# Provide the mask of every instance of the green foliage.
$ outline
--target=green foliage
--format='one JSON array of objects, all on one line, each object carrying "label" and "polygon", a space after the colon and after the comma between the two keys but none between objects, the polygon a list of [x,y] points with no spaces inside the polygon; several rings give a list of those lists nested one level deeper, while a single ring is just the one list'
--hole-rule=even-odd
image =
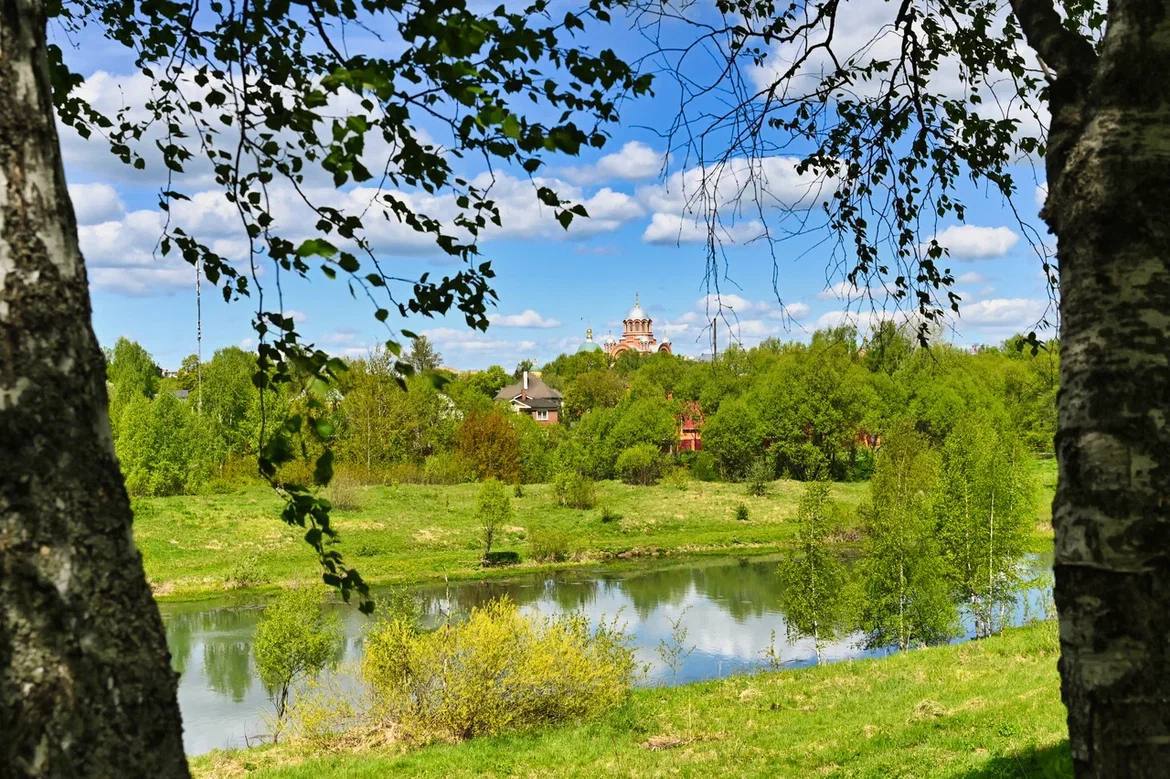
[{"label": "green foliage", "polygon": [[107,360],[107,380],[113,386],[110,394],[111,404],[118,405],[140,397],[152,398],[158,393],[161,372],[146,349],[136,342],[121,337],[117,341]]},{"label": "green foliage", "polygon": [[689,463],[689,468],[692,476],[697,480],[707,482],[716,481],[718,477],[716,469],[716,462],[714,456],[708,451],[701,450],[692,454]]},{"label": "green foliage", "polygon": [[643,485],[650,485],[656,483],[661,475],[662,467],[662,457],[657,447],[650,444],[640,444],[630,447],[621,452],[615,464],[615,469],[622,481],[628,484]]},{"label": "green foliage", "polygon": [[411,349],[406,361],[413,369],[416,374],[420,374],[438,369],[442,363],[441,355],[436,351],[426,336],[420,335],[411,340]]},{"label": "green foliage", "polygon": [[480,525],[485,558],[491,553],[494,540],[497,533],[504,523],[512,517],[511,501],[505,491],[503,483],[494,479],[489,479],[481,485],[476,502],[476,516]]},{"label": "green foliage", "polygon": [[286,712],[290,690],[298,680],[314,678],[327,667],[336,664],[341,650],[341,630],[338,615],[327,613],[321,604],[319,592],[306,588],[298,588],[285,591],[267,606],[257,625],[252,647],[258,675],[275,703],[278,723],[282,720]]},{"label": "green foliage", "polygon": [[686,468],[678,466],[674,466],[667,469],[664,474],[662,480],[663,484],[678,490],[683,491],[687,490],[692,481],[691,474]]},{"label": "green foliage", "polygon": [[987,416],[968,416],[955,423],[943,449],[941,475],[934,500],[940,541],[947,561],[955,599],[971,608],[975,617],[977,635],[986,636],[998,630],[1005,620],[1004,611],[1012,601],[1018,584],[1016,564],[1025,549],[1026,540],[1035,516],[1035,488],[1027,466],[1025,449],[1016,437]]},{"label": "green foliage", "polygon": [[734,513],[735,520],[741,522],[745,522],[749,520],[750,516],[748,507],[743,502],[736,505]]},{"label": "green foliage", "polygon": [[422,466],[422,478],[425,483],[441,485],[457,484],[469,482],[475,480],[475,465],[458,452],[439,452],[428,457]]},{"label": "green foliage", "polygon": [[607,505],[602,507],[600,518],[601,523],[605,524],[618,522],[622,519],[622,515],[613,510],[610,506]]},{"label": "green foliage", "polygon": [[553,483],[553,494],[558,505],[578,509],[590,509],[596,504],[596,487],[593,481],[586,476],[575,471],[565,470],[556,474]]},{"label": "green foliage", "polygon": [[720,404],[719,411],[708,419],[703,429],[703,451],[711,454],[721,477],[731,480],[740,480],[744,478],[751,464],[759,458],[762,450],[762,432],[756,407],[742,400],[737,399]]},{"label": "green foliage", "polygon": [[835,640],[847,623],[848,613],[847,581],[844,568],[831,542],[834,526],[828,483],[811,482],[806,485],[798,506],[796,518],[798,536],[794,551],[779,564],[781,603],[785,616],[787,632],[790,640],[806,637],[812,638],[819,661],[825,643]]},{"label": "green foliage", "polygon": [[477,477],[481,479],[497,479],[511,483],[517,482],[521,474],[520,440],[508,412],[496,408],[485,413],[473,412],[467,415],[459,427],[455,437],[458,451],[474,468]]},{"label": "green foliage", "polygon": [[341,511],[354,511],[360,509],[362,496],[360,485],[351,475],[345,472],[337,472],[327,487],[326,493],[332,508]]},{"label": "green foliage", "polygon": [[126,482],[127,490],[133,495],[171,495],[194,492],[207,482],[224,455],[215,437],[203,420],[194,413],[187,402],[177,399],[171,392],[163,392],[152,400],[140,395],[127,401],[120,412],[119,425],[121,432],[116,441],[115,448]]},{"label": "green foliage", "polygon": [[528,535],[530,548],[529,556],[534,560],[541,562],[562,562],[570,558],[573,553],[573,545],[572,536],[569,532],[555,528],[547,527],[538,527],[530,530]]},{"label": "green foliage", "polygon": [[626,390],[625,383],[621,376],[606,366],[579,374],[567,384],[564,393],[564,412],[568,421],[575,421],[588,411],[597,408],[611,408],[617,406],[624,397]]},{"label": "green foliage", "polygon": [[384,620],[367,635],[362,675],[373,691],[376,716],[394,725],[414,740],[459,739],[592,718],[619,707],[628,697],[634,671],[633,657],[620,630],[603,623],[592,630],[582,614],[542,619],[522,616],[514,604],[502,599],[474,609],[463,623],[448,623],[431,632],[421,632],[408,620]]},{"label": "green foliage", "polygon": [[903,423],[890,431],[877,455],[871,490],[871,504],[864,509],[865,551],[861,564],[864,583],[861,612],[861,628],[866,632],[870,646],[894,645],[903,650],[915,645],[939,643],[952,636],[957,628],[957,613],[948,593],[947,567],[937,538],[932,501],[938,480],[939,458],[926,438]]},{"label": "green foliage", "polygon": [[756,458],[749,469],[747,475],[747,491],[750,496],[763,497],[767,495],[769,488],[775,477],[773,466],[767,457]]}]

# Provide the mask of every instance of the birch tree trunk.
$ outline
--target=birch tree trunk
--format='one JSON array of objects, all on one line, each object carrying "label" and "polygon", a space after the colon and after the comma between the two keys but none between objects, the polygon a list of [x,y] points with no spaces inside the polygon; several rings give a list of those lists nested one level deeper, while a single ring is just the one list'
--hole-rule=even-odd
[{"label": "birch tree trunk", "polygon": [[78,246],[75,220],[64,181],[47,70],[44,5],[36,0],[0,0],[0,474],[0,774],[7,776],[182,777],[188,774],[182,747],[175,674],[170,667],[163,628],[132,539],[129,502],[113,451],[107,409],[104,361],[93,332],[86,274]]},{"label": "birch tree trunk", "polygon": [[1170,763],[1170,433],[1166,430],[1170,408],[1170,10],[1170,0],[1111,0],[1106,38],[1096,53],[1082,38],[1063,31],[1050,2],[1013,1],[1030,43],[1057,75],[1049,94],[1053,117],[1046,163],[1050,191],[1043,215],[1057,236],[1061,281],[1061,384],[1056,448],[1060,474],[1052,512],[1056,535],[1055,595],[1060,621],[1062,696],[1068,708],[1071,750],[1078,776],[1164,776]]}]

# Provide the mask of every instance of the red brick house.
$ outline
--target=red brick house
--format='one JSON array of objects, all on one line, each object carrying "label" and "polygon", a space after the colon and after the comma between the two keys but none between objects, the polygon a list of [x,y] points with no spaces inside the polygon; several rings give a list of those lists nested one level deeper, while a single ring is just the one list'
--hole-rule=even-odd
[{"label": "red brick house", "polygon": [[679,452],[693,452],[702,450],[701,428],[704,422],[704,416],[698,402],[691,401],[686,403],[679,417],[680,426],[679,439]]},{"label": "red brick house", "polygon": [[527,414],[538,423],[547,425],[559,423],[559,416],[563,402],[563,395],[543,382],[536,373],[525,371],[520,381],[502,388],[495,396],[496,400],[506,401],[516,413]]}]

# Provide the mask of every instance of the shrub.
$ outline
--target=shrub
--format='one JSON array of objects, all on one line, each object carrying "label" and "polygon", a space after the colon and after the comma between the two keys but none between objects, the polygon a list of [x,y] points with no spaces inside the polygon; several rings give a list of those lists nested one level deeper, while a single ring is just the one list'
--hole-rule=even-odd
[{"label": "shrub", "polygon": [[600,519],[601,523],[607,523],[616,522],[621,520],[621,515],[614,511],[608,506],[602,508]]},{"label": "shrub", "polygon": [[661,471],[661,457],[657,448],[649,444],[640,444],[625,449],[616,460],[615,468],[622,481],[628,484],[645,485],[654,484],[659,478]]},{"label": "shrub", "polygon": [[750,496],[761,497],[766,496],[774,476],[774,472],[770,463],[766,457],[762,457],[755,460],[749,468],[747,475],[747,491]]},{"label": "shrub", "polygon": [[553,484],[554,495],[558,504],[562,506],[579,509],[590,509],[596,504],[596,490],[594,482],[587,477],[575,471],[561,471],[555,478]]},{"label": "shrub", "polygon": [[351,511],[361,509],[361,489],[356,479],[346,472],[335,472],[327,488],[327,496],[332,507],[340,511]]},{"label": "shrub", "polygon": [[524,498],[524,493],[522,485],[520,482],[516,482],[513,488],[513,497],[518,498]]},{"label": "shrub", "polygon": [[749,512],[748,508],[745,504],[741,503],[737,505],[735,512],[735,520],[743,522],[749,520]]},{"label": "shrub", "polygon": [[475,477],[475,468],[465,457],[456,452],[440,452],[430,456],[425,460],[422,471],[423,481],[428,484],[445,485],[464,483],[473,481]]},{"label": "shrub", "polygon": [[689,467],[691,475],[698,480],[708,482],[716,481],[718,477],[716,469],[716,464],[714,456],[710,452],[702,451],[694,453],[690,461]]},{"label": "shrub", "polygon": [[477,498],[476,515],[481,527],[485,562],[492,551],[492,545],[496,534],[499,529],[511,516],[511,505],[510,500],[506,494],[502,483],[494,479],[490,479],[482,484]]},{"label": "shrub", "polygon": [[465,623],[446,624],[431,632],[420,631],[408,620],[390,619],[373,628],[367,637],[361,670],[374,695],[374,715],[395,724],[409,737],[421,741],[436,739],[464,739],[513,729],[554,724],[593,717],[618,707],[627,699],[634,671],[633,657],[622,632],[604,623],[592,631],[583,615],[568,615],[552,618],[524,617],[510,600],[501,600],[473,609]]},{"label": "shrub", "polygon": [[266,583],[269,578],[256,553],[251,553],[242,556],[238,556],[235,562],[224,581],[229,589],[240,589],[257,586]]},{"label": "shrub", "polygon": [[570,534],[564,531],[551,528],[536,528],[529,531],[530,547],[530,558],[542,562],[563,562],[572,555],[572,538]]},{"label": "shrub", "polygon": [[663,483],[677,490],[684,491],[688,488],[691,480],[691,476],[687,469],[680,467],[672,467],[666,471],[663,477]]},{"label": "shrub", "polygon": [[267,606],[257,626],[253,642],[253,652],[258,673],[276,707],[277,726],[274,730],[274,740],[278,735],[287,707],[289,692],[293,684],[300,679],[314,679],[325,667],[336,664],[341,646],[340,623],[335,614],[326,614],[315,589],[302,588],[287,590]]}]

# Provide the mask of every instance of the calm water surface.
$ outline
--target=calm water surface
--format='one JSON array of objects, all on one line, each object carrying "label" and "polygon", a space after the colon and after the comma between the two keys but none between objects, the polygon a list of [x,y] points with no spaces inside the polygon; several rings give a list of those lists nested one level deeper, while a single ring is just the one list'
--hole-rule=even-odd
[{"label": "calm water surface", "polygon": [[[508,596],[529,613],[558,614],[579,610],[592,620],[616,618],[629,634],[639,663],[648,668],[640,683],[646,685],[676,684],[750,671],[765,666],[764,654],[775,635],[775,647],[787,666],[800,666],[816,662],[812,641],[787,642],[784,615],[777,606],[776,558],[755,558],[749,561],[718,559],[654,569],[617,572],[600,569],[534,575],[503,582],[471,582],[415,588],[428,615],[464,611],[493,598]],[[175,668],[180,672],[179,700],[184,722],[187,754],[199,754],[218,747],[242,746],[263,736],[272,705],[256,674],[250,646],[263,600],[161,605]],[[1045,617],[1051,610],[1051,561],[1032,555],[1025,564],[1033,581],[1018,596],[1011,621],[1017,624]],[[371,621],[352,608],[338,605],[345,636],[342,665],[361,658],[363,634]],[[829,646],[823,657],[829,661],[884,654],[887,650],[863,650],[856,635]],[[675,646],[680,637],[684,654],[673,668],[661,656],[660,645]],[[971,622],[963,616],[964,640],[971,636]],[[672,629],[676,622],[685,630],[685,637]]]}]

